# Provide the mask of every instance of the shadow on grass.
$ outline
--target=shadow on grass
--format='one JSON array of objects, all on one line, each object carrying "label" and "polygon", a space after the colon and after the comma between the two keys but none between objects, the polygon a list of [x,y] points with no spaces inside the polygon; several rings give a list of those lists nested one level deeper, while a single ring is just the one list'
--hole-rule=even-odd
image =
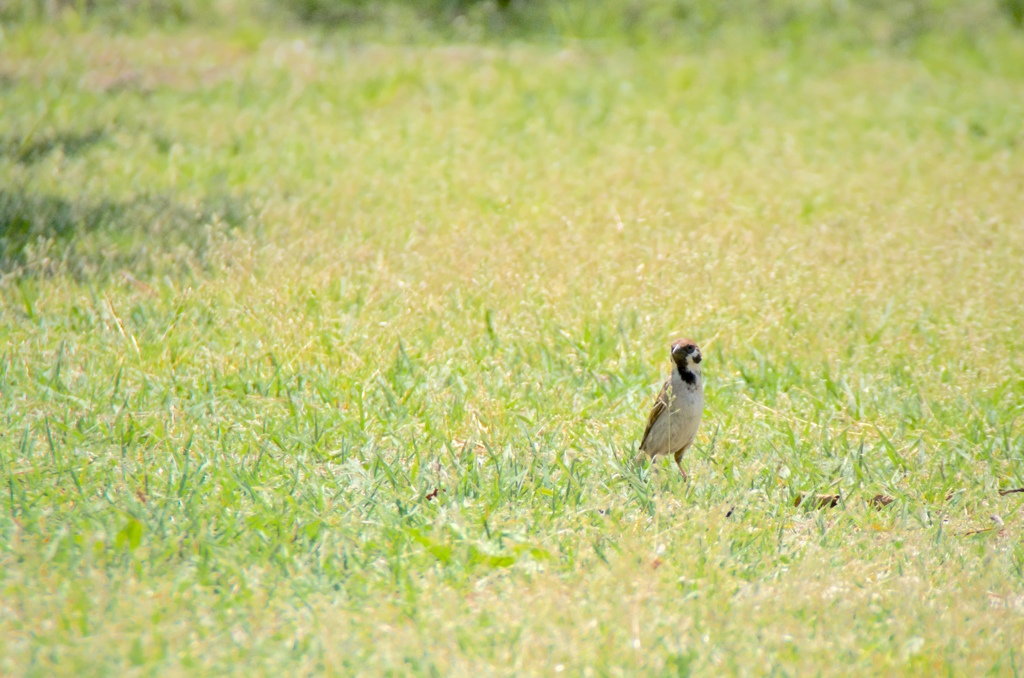
[{"label": "shadow on grass", "polygon": [[33,136],[25,137],[18,135],[8,135],[0,138],[0,157],[6,157],[23,164],[30,164],[41,160],[57,149],[62,149],[65,156],[74,156],[103,141],[108,134],[102,129],[93,129],[83,132],[62,131],[50,134],[37,138]]},{"label": "shadow on grass", "polygon": [[700,0],[678,0],[674,2],[641,2],[634,0],[592,0],[586,3],[563,0],[268,0],[268,7],[278,6],[305,24],[335,29],[356,25],[400,23],[399,16],[413,17],[442,32],[457,26],[472,26],[487,33],[527,38],[560,36],[595,39],[624,38],[629,41],[671,40],[683,35],[704,40],[729,27],[744,29],[772,41],[799,41],[824,32],[858,44],[887,44],[891,47],[906,46],[932,33],[961,33],[982,37],[1007,20],[1018,28],[1024,26],[1024,0],[998,0],[992,3],[980,3],[969,0],[901,0],[894,2],[823,3],[800,0],[732,0],[728,3]]},{"label": "shadow on grass", "polygon": [[211,196],[196,204],[189,204],[164,195],[143,195],[124,202],[71,199],[13,188],[0,188],[0,275],[51,275],[66,272],[79,279],[101,277],[127,269],[137,275],[168,274],[185,269],[204,268],[213,249],[232,230],[248,230],[254,222],[247,201],[233,196]]}]

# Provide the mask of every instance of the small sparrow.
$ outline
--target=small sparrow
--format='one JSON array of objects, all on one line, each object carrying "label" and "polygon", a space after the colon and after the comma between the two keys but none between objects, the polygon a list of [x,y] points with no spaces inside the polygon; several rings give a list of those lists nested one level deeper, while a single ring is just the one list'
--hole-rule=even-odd
[{"label": "small sparrow", "polygon": [[671,354],[674,365],[670,376],[664,384],[651,411],[639,448],[641,452],[636,461],[641,462],[646,454],[654,460],[660,456],[672,454],[685,481],[688,477],[681,464],[683,455],[693,442],[700,424],[704,404],[703,385],[701,367],[702,355],[696,343],[688,339],[679,339],[672,343]]}]

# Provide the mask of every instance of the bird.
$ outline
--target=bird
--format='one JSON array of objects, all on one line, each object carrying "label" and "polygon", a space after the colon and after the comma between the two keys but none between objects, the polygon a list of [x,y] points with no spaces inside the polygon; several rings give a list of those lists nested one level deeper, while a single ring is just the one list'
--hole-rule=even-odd
[{"label": "bird", "polygon": [[700,347],[691,339],[677,339],[671,345],[672,371],[662,388],[649,415],[646,427],[639,447],[638,464],[646,456],[655,461],[660,456],[672,455],[685,481],[688,477],[682,465],[683,455],[692,444],[700,425],[704,404],[703,382],[701,365],[702,359]]}]

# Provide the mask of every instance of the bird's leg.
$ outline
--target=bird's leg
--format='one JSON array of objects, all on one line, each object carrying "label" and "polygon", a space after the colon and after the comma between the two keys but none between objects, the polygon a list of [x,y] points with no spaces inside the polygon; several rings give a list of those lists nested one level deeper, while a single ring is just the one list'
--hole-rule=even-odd
[{"label": "bird's leg", "polygon": [[687,448],[683,448],[675,453],[674,458],[678,468],[683,478],[684,482],[688,481],[688,475],[682,466],[682,459],[685,452]]}]

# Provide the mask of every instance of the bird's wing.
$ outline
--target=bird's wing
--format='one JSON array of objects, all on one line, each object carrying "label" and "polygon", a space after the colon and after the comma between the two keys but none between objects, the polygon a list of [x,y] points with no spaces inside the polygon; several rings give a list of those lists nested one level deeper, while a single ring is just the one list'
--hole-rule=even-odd
[{"label": "bird's wing", "polygon": [[644,450],[649,434],[652,429],[654,424],[660,416],[667,408],[669,404],[669,395],[671,380],[666,380],[649,415],[646,427],[640,444],[639,449]]}]

